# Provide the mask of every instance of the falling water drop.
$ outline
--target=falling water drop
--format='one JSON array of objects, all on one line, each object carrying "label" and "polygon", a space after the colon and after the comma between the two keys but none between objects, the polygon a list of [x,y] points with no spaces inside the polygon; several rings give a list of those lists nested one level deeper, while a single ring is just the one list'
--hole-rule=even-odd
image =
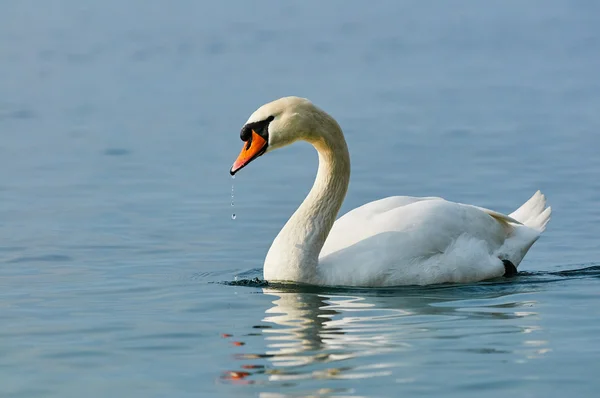
[{"label": "falling water drop", "polygon": [[[233,181],[232,181],[231,196],[231,204],[232,210],[234,207],[234,186]],[[236,214],[234,213],[232,213],[231,218],[233,220],[237,219],[236,218]],[[236,178],[235,177],[235,176],[232,176],[232,180]]]}]

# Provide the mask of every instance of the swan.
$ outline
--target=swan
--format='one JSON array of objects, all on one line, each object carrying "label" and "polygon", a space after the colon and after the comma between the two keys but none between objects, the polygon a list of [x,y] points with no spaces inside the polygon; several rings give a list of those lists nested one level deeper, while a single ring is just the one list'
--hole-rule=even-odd
[{"label": "swan", "polygon": [[252,114],[241,130],[242,150],[230,169],[230,174],[234,175],[258,157],[302,139],[312,144],[318,153],[319,164],[315,182],[307,197],[276,236],[265,258],[263,271],[265,280],[316,285],[370,287],[451,283],[470,283],[515,274],[522,259],[544,230],[550,218],[551,208],[546,206],[546,197],[539,191],[513,213],[506,215],[477,206],[452,202],[438,197],[393,196],[371,202],[350,211],[335,221],[347,191],[350,175],[350,157],[344,135],[336,120],[307,99],[296,97],[285,97],[263,105]]}]

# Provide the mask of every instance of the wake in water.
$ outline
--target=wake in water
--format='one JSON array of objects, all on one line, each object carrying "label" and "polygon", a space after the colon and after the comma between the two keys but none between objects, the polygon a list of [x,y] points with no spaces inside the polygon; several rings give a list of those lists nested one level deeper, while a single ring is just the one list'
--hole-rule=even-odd
[{"label": "wake in water", "polygon": [[[600,265],[597,264],[589,265],[585,267],[551,272],[547,271],[541,271],[531,272],[525,271],[519,272],[516,276],[509,278],[501,278],[467,285],[447,284],[423,286],[404,286],[380,288],[366,288],[354,287],[332,286],[323,287],[283,283],[271,283],[258,277],[238,279],[231,281],[217,282],[225,285],[234,286],[242,286],[260,288],[268,286],[294,290],[300,288],[304,290],[325,289],[330,290],[330,289],[350,291],[385,291],[412,288],[429,288],[429,289],[458,287],[509,284],[522,284],[545,283],[575,279],[600,278]],[[241,276],[261,274],[262,269],[258,268],[239,274]],[[576,265],[581,267],[583,264]]]},{"label": "wake in water", "polygon": [[228,285],[233,286],[238,286],[259,287],[265,287],[269,286],[269,282],[265,280],[260,279],[256,277],[252,279],[243,279],[226,282],[222,283]]}]

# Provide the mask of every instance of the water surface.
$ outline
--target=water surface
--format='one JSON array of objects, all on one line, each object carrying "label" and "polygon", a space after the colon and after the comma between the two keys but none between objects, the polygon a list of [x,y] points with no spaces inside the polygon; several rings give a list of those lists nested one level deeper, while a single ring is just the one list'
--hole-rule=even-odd
[{"label": "water surface", "polygon": [[[231,1],[227,3],[135,1],[82,2],[65,0],[48,3],[20,1],[0,4],[0,326],[0,395],[8,397],[297,396],[365,397],[410,396],[593,396],[599,387],[600,339],[599,281],[600,251],[600,83],[600,5],[591,1],[416,2],[409,1],[297,3]],[[260,277],[262,262],[273,238],[307,193],[316,172],[316,155],[308,145],[298,145],[261,157],[235,179],[235,220],[231,219],[229,167],[240,149],[239,128],[259,105],[284,95],[306,96],[337,118],[345,132],[352,159],[352,181],[342,211],[388,195],[438,196],[510,213],[540,188],[553,206],[553,220],[520,267],[525,273],[516,278],[470,285],[376,290],[232,285],[230,281]]]}]

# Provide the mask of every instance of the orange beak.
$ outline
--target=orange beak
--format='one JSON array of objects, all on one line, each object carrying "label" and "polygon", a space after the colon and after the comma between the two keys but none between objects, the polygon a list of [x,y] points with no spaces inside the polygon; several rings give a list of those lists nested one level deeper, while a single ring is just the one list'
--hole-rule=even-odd
[{"label": "orange beak", "polygon": [[252,134],[250,139],[245,143],[239,155],[233,165],[230,171],[230,174],[233,175],[248,164],[253,160],[264,153],[267,147],[267,141],[253,130],[252,129]]}]

